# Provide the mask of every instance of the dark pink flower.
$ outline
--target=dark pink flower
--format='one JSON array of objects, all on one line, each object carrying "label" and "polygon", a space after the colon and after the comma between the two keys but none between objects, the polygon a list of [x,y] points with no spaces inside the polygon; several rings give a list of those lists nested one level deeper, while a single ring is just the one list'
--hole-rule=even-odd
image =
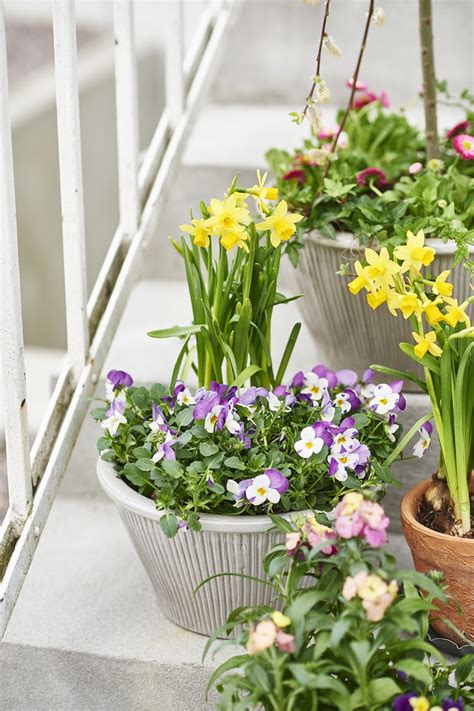
[{"label": "dark pink flower", "polygon": [[354,98],[353,107],[355,110],[359,110],[372,103],[379,101],[383,107],[387,108],[390,104],[389,98],[385,91],[380,92],[382,93],[378,97],[374,92],[370,92],[370,91],[363,94],[360,94]]},{"label": "dark pink flower", "polygon": [[447,139],[451,139],[455,137],[455,136],[468,130],[470,125],[468,120],[464,120],[456,124],[448,131],[446,135]]},{"label": "dark pink flower", "polygon": [[283,174],[283,179],[288,181],[293,180],[297,181],[299,184],[303,184],[306,180],[306,176],[304,170],[298,169],[293,169],[289,171],[284,175]]},{"label": "dark pink flower", "polygon": [[382,189],[388,186],[387,180],[385,175],[383,171],[375,167],[369,167],[356,174],[356,181],[358,185],[362,187],[366,186],[370,186],[371,181],[377,187]]}]

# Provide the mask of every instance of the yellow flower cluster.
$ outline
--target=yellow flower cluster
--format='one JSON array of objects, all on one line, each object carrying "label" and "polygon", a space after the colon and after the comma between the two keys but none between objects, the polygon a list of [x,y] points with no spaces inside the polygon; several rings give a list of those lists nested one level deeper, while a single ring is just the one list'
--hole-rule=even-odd
[{"label": "yellow flower cluster", "polygon": [[[446,270],[433,279],[425,279],[421,272],[422,268],[429,266],[435,258],[435,251],[432,247],[426,246],[424,233],[421,229],[416,235],[408,230],[406,243],[395,247],[393,260],[384,246],[379,252],[369,248],[365,250],[365,266],[359,261],[355,262],[356,277],[347,285],[352,294],[357,294],[364,288],[367,292],[367,303],[374,309],[385,303],[390,312],[396,317],[399,311],[405,319],[411,318],[416,327],[412,334],[415,342],[414,353],[420,359],[428,353],[436,357],[441,355],[442,349],[437,341],[444,342],[442,335],[442,325],[446,324],[454,329],[461,323],[465,328],[470,328],[470,321],[465,309],[472,298],[461,304],[452,297],[453,285],[447,281],[451,270]],[[422,319],[435,330],[425,332]]]},{"label": "yellow flower cluster", "polygon": [[254,221],[247,205],[248,198],[252,196],[266,219],[254,226],[257,231],[270,231],[271,244],[276,247],[283,241],[289,240],[296,231],[296,223],[303,219],[303,216],[290,213],[286,202],[282,200],[273,210],[267,205],[267,201],[273,201],[278,199],[278,189],[265,186],[267,172],[262,176],[257,170],[257,183],[252,187],[240,192],[233,192],[225,196],[224,200],[212,199],[207,209],[209,216],[198,219],[192,219],[190,225],[181,225],[180,229],[193,237],[193,241],[196,246],[205,248],[209,246],[211,237],[218,237],[222,246],[227,250],[231,250],[236,246],[248,251],[249,225]]}]

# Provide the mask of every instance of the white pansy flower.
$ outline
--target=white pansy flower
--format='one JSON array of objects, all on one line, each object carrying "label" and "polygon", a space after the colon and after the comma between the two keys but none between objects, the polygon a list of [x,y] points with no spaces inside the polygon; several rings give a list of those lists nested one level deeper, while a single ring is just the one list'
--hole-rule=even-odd
[{"label": "white pansy flower", "polygon": [[400,396],[398,392],[393,391],[391,387],[387,384],[376,385],[373,399],[369,403],[369,407],[374,410],[378,414],[385,415],[395,408],[399,400]]},{"label": "white pansy flower", "polygon": [[322,399],[328,387],[328,380],[325,378],[321,378],[316,374],[311,371],[304,375],[304,383],[306,387],[301,390],[302,394],[309,395],[312,401],[318,401]]},{"label": "white pansy flower", "polygon": [[196,404],[196,401],[191,392],[188,388],[186,388],[179,392],[176,398],[178,404],[188,406]]},{"label": "white pansy flower", "polygon": [[316,436],[315,430],[310,426],[303,429],[300,434],[300,440],[296,442],[294,446],[296,451],[301,457],[306,459],[311,457],[312,455],[320,452],[324,446],[324,442],[322,438]]}]

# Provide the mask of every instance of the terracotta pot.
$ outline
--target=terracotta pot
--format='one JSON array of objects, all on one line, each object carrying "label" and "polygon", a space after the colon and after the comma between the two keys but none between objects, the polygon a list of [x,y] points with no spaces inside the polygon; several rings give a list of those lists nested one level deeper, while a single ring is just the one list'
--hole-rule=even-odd
[{"label": "terracotta pot", "polygon": [[[403,530],[412,555],[416,570],[423,573],[433,570],[440,570],[444,574],[448,593],[452,601],[445,605],[440,605],[441,614],[455,625],[470,640],[474,641],[474,540],[447,535],[432,530],[417,522],[416,516],[424,493],[432,481],[425,480],[409,490],[401,500],[401,518]],[[451,640],[461,646],[467,643],[449,627],[439,619],[432,619],[432,627],[440,635]],[[457,603],[463,612],[458,612]]]}]

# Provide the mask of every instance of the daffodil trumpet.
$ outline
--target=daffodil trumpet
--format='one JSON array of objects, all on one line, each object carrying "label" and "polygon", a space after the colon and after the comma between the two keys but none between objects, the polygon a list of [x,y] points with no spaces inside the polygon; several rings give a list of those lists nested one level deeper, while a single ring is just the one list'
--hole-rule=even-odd
[{"label": "daffodil trumpet", "polygon": [[[438,478],[446,481],[450,496],[450,507],[453,523],[450,533],[463,536],[471,532],[470,484],[474,465],[474,333],[467,310],[474,299],[474,295],[459,303],[453,296],[453,285],[448,281],[450,270],[446,270],[436,276],[424,272],[435,260],[435,249],[425,245],[425,234],[420,230],[416,235],[408,231],[406,242],[394,248],[392,256],[385,247],[378,253],[372,249],[365,249],[365,263],[356,262],[356,277],[347,285],[353,295],[365,289],[368,303],[373,310],[385,303],[392,315],[400,314],[411,322],[413,343],[400,343],[401,350],[424,369],[424,382],[411,372],[409,377],[420,385],[430,398],[433,418],[439,438],[441,453]],[[400,452],[408,443],[408,439],[417,431],[421,433],[429,416],[419,421],[399,444]],[[429,438],[425,431],[418,451]],[[380,366],[382,372],[388,371]]]},{"label": "daffodil trumpet", "polygon": [[[212,381],[226,382],[230,385],[242,385],[248,381],[253,385],[270,388],[281,383],[302,324],[296,323],[292,328],[280,363],[274,367],[271,351],[271,324],[274,306],[292,301],[277,290],[281,257],[286,245],[296,232],[296,225],[303,217],[290,211],[285,201],[278,201],[278,190],[265,184],[268,176],[257,171],[257,182],[249,188],[239,187],[235,179],[222,200],[213,197],[208,204],[200,202],[200,217],[191,216],[190,224],[181,225],[181,239],[171,241],[183,260],[193,315],[192,325],[151,331],[149,335],[156,338],[178,337],[184,340],[172,376],[172,386],[185,368],[194,368],[200,386],[209,388]],[[254,218],[249,205],[253,201],[257,212]]]}]

